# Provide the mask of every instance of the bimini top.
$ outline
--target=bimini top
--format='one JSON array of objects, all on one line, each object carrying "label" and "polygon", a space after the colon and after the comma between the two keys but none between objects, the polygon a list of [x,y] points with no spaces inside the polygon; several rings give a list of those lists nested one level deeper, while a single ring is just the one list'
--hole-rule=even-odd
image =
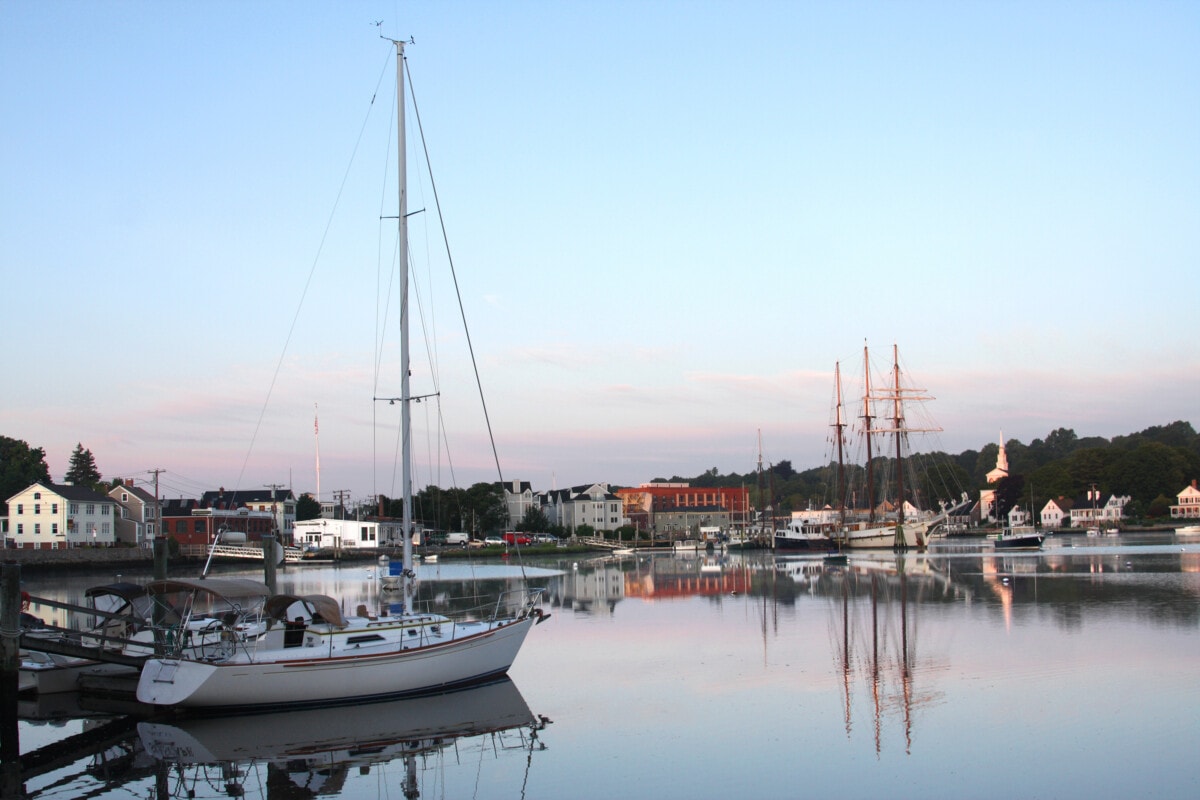
[{"label": "bimini top", "polygon": [[114,583],[90,587],[85,591],[85,597],[92,598],[108,595],[120,597],[130,602],[147,594],[147,589],[144,585],[127,582]]},{"label": "bimini top", "polygon": [[147,593],[158,595],[179,592],[200,592],[227,599],[262,598],[268,597],[272,591],[263,583],[247,579],[233,578],[206,578],[204,579],[170,579],[154,581],[146,585]]},{"label": "bimini top", "polygon": [[349,623],[343,616],[338,603],[332,597],[317,594],[303,595],[278,594],[270,597],[263,608],[264,616],[287,623],[286,615],[287,609],[295,603],[299,602],[307,606],[314,616],[318,615],[325,621],[340,628],[346,627]]}]

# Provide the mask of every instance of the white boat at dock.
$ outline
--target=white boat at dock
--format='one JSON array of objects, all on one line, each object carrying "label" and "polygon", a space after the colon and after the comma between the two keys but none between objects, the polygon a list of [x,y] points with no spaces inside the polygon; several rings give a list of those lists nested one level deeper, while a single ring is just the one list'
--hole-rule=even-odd
[{"label": "white boat at dock", "polygon": [[[507,673],[531,628],[549,617],[542,613],[540,588],[503,594],[482,618],[457,620],[438,614],[417,612],[414,607],[411,404],[419,401],[410,390],[408,214],[405,132],[405,42],[394,41],[397,82],[398,194],[398,255],[400,290],[400,396],[379,399],[400,407],[403,560],[398,582],[399,600],[377,615],[361,604],[354,615],[346,616],[335,598],[318,594],[277,594],[251,604],[249,593],[241,598],[226,597],[215,579],[177,584],[187,610],[223,606],[230,610],[213,615],[219,645],[191,651],[181,636],[174,651],[146,660],[137,688],[138,701],[154,705],[237,709],[327,705],[424,694],[489,681]],[[262,624],[262,634],[243,636],[246,626]]]}]

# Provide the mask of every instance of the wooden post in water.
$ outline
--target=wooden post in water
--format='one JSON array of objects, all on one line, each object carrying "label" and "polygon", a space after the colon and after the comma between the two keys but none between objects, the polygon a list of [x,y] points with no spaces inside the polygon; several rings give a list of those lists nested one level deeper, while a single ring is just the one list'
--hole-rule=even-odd
[{"label": "wooden post in water", "polygon": [[14,561],[6,561],[0,567],[0,707],[3,720],[0,724],[0,760],[5,765],[3,779],[4,797],[17,797],[9,792],[13,778],[11,765],[17,765],[19,783],[19,729],[17,719],[17,699],[19,683],[20,612],[21,608],[20,589],[20,566]]},{"label": "wooden post in water", "polygon": [[19,664],[20,614],[21,607],[20,590],[20,565],[14,561],[5,561],[0,567],[0,670],[6,676],[10,674],[16,676]]},{"label": "wooden post in water", "polygon": [[262,537],[262,542],[264,557],[264,581],[272,594],[277,593],[276,584],[276,552],[275,545],[276,539],[273,534],[267,534]]},{"label": "wooden post in water", "polygon": [[164,580],[167,578],[168,568],[169,544],[167,538],[160,536],[153,539],[153,574],[155,580]]}]

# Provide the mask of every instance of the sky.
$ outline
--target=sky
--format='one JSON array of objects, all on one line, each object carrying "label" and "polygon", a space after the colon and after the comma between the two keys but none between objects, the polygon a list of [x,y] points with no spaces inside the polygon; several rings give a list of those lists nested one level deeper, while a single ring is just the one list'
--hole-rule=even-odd
[{"label": "sky", "polygon": [[[804,469],[827,462],[834,365],[840,363],[849,399],[868,344],[874,372],[888,369],[895,344],[905,378],[934,398],[923,409],[942,431],[927,446],[957,453],[1006,438],[1029,442],[1061,427],[1106,439],[1183,419],[1200,426],[1200,359],[1195,326],[1200,219],[1200,5],[1192,2],[484,2],[0,2],[0,287],[0,433],[44,449],[53,479],[61,479],[77,442],[91,451],[104,478],[129,477],[174,498],[221,486],[399,496],[395,407],[373,398],[399,395],[393,254],[396,196],[394,49],[381,36],[404,39],[424,145],[408,108],[414,393],[433,396],[414,406],[414,485],[522,479],[539,489],[754,470],[758,457]],[[444,229],[469,333],[469,349],[441,247]]]}]

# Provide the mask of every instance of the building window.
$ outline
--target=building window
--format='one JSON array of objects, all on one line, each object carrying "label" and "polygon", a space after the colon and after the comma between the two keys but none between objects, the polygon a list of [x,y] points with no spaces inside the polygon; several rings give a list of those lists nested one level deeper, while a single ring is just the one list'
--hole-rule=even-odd
[{"label": "building window", "polygon": [[20,536],[23,532],[23,523],[17,523],[16,529],[16,533]]},{"label": "building window", "polygon": [[95,505],[92,503],[88,503],[86,506],[86,515],[95,515]]},{"label": "building window", "polygon": [[34,499],[36,500],[40,500],[41,498],[41,493],[39,492],[35,492],[34,495]]},{"label": "building window", "polygon": [[35,504],[34,507],[34,515],[40,515],[40,504]]},{"label": "building window", "polygon": [[69,503],[69,513],[72,515],[76,515],[79,513],[78,508],[78,503]]},{"label": "building window", "polygon": [[58,504],[56,503],[52,503],[52,514],[57,515],[58,513]]},{"label": "building window", "polygon": [[59,532],[58,529],[58,524],[56,523],[52,523],[52,527],[51,531],[52,535],[56,535],[57,536]]},{"label": "building window", "polygon": [[34,523],[34,534],[35,536],[40,535],[40,523]]},{"label": "building window", "polygon": [[195,520],[193,523],[193,529],[194,533],[205,533],[205,524],[203,520]]},{"label": "building window", "polygon": [[127,493],[123,492],[121,495],[121,502],[124,503],[129,502],[129,496]]},{"label": "building window", "polygon": [[19,515],[23,515],[24,511],[23,510],[23,504],[17,504],[17,514]]}]

